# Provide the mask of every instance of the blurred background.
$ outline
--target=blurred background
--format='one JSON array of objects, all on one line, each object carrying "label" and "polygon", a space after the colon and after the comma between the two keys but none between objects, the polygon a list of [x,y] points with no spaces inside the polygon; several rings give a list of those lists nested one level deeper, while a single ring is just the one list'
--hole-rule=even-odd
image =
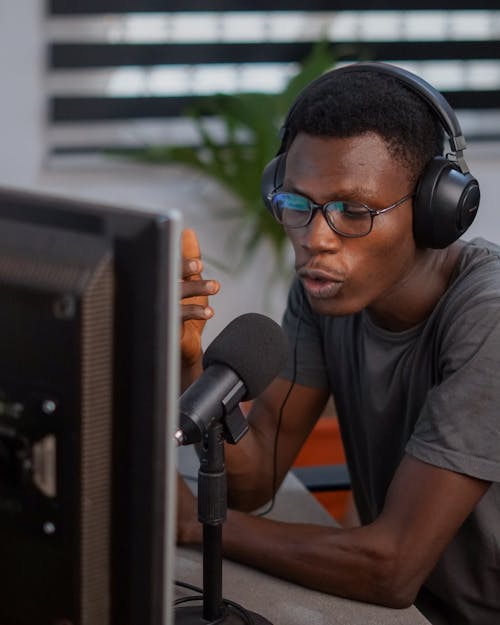
[{"label": "blurred background", "polygon": [[338,0],[196,2],[189,0],[0,0],[0,88],[0,185],[41,189],[72,196],[142,207],[176,208],[182,213],[185,225],[197,229],[207,267],[206,276],[220,279],[223,291],[212,302],[217,314],[207,327],[206,342],[212,339],[233,317],[248,311],[262,312],[280,320],[292,263],[288,247],[267,217],[259,199],[259,173],[278,147],[277,129],[295,93],[309,80],[326,68],[358,60],[388,60],[419,74],[443,92],[455,108],[468,142],[466,161],[481,184],[482,200],[479,216],[465,238],[480,235],[500,243],[500,218],[497,200],[500,171],[500,10],[497,2],[425,2]]}]

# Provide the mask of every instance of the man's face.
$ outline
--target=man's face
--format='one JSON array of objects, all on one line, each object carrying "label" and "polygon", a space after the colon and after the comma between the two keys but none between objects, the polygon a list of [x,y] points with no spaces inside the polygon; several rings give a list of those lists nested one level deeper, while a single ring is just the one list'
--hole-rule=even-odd
[{"label": "man's face", "polygon": [[[404,295],[404,284],[415,262],[416,248],[412,232],[412,204],[411,199],[399,206],[374,218],[372,231],[368,235],[358,238],[347,238],[337,234],[328,225],[321,211],[317,210],[308,226],[286,230],[295,251],[295,266],[313,310],[321,314],[336,315],[351,314],[367,307],[382,314]],[[385,208],[413,191],[407,171],[392,157],[386,145],[378,135],[370,133],[352,138],[316,137],[299,133],[288,150],[283,190],[302,194],[320,205],[332,200],[355,200],[375,209]]]}]

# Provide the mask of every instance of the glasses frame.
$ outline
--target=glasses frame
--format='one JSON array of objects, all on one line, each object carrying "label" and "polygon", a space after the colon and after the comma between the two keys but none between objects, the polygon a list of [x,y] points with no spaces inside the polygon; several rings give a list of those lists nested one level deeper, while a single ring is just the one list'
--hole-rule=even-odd
[{"label": "glasses frame", "polygon": [[[370,226],[368,231],[363,234],[348,234],[338,230],[334,223],[330,221],[328,214],[335,212],[327,210],[327,206],[340,200],[331,200],[323,204],[316,203],[306,196],[293,192],[284,191],[280,188],[276,188],[268,194],[267,198],[272,209],[273,216],[280,224],[289,229],[297,229],[307,227],[311,222],[314,215],[317,210],[321,211],[325,220],[331,229],[338,235],[348,238],[360,238],[368,235],[372,232],[374,218],[379,215],[383,214],[404,203],[414,196],[415,191],[405,195],[392,204],[381,209],[374,209],[361,202],[355,202],[359,206],[365,208],[370,216]],[[280,193],[289,193],[303,198],[307,200],[310,210],[307,220],[303,225],[297,226],[288,226],[277,218],[273,205],[273,197]]]}]

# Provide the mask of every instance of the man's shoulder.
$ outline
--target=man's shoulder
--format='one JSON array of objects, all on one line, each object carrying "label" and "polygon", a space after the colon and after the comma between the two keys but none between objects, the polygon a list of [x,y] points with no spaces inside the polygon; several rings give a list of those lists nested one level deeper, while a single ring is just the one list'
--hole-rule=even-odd
[{"label": "man's shoulder", "polygon": [[450,282],[450,287],[462,289],[467,285],[475,291],[486,290],[494,292],[498,290],[500,294],[500,246],[483,238],[475,238],[465,243],[458,260],[452,280]]},{"label": "man's shoulder", "polygon": [[500,256],[500,245],[481,237],[477,237],[465,242],[459,260],[458,269],[462,270],[472,265],[481,265],[487,260],[491,270],[499,266]]},{"label": "man's shoulder", "polygon": [[[481,238],[477,238],[466,243],[463,248],[454,273],[447,289],[438,303],[432,316],[434,320],[439,320],[439,327],[444,328],[447,335],[454,336],[458,328],[468,328],[469,333],[473,327],[489,332],[493,326],[497,328],[500,315],[500,247],[496,244]],[[477,320],[482,320],[478,327]]]}]

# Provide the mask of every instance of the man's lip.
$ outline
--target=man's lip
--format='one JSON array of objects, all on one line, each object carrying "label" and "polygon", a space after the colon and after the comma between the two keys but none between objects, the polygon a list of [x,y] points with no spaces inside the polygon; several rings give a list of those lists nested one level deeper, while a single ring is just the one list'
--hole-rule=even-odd
[{"label": "man's lip", "polygon": [[344,281],[338,275],[322,270],[300,270],[298,274],[306,291],[310,297],[314,298],[323,299],[331,298],[336,296],[342,287]]},{"label": "man's lip", "polygon": [[316,280],[330,282],[336,282],[341,283],[344,281],[344,277],[337,273],[334,273],[327,270],[321,269],[306,268],[302,268],[297,271],[299,278],[304,279]]}]

